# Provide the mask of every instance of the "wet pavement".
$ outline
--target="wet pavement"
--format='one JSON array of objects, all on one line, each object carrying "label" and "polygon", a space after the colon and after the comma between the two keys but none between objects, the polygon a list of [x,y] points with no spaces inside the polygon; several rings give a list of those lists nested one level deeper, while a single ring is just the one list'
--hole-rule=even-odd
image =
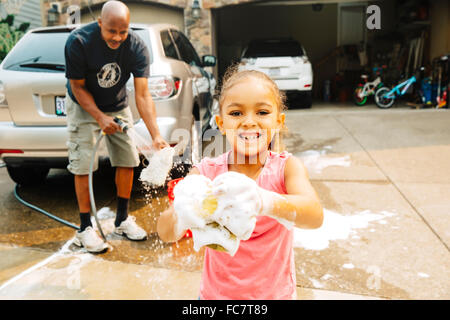
[{"label": "wet pavement", "polygon": [[[450,161],[450,129],[450,113],[446,110],[423,109],[417,110],[400,106],[387,110],[381,110],[372,105],[362,108],[345,105],[322,105],[306,110],[290,110],[287,115],[288,134],[284,141],[288,150],[303,160],[325,209],[325,222],[321,229],[313,230],[296,230],[295,248],[298,299],[450,299]],[[147,190],[136,179],[129,211],[150,235],[146,241],[132,242],[111,234],[115,208],[114,171],[104,167],[94,175],[95,198],[102,224],[111,248],[107,253],[92,255],[70,243],[75,231],[52,220],[18,202],[14,196],[14,183],[9,179],[5,167],[0,169],[0,299],[197,299],[200,282],[203,252],[194,252],[191,239],[186,238],[175,244],[166,244],[160,241],[156,233],[156,218],[169,205],[165,189]],[[77,225],[78,215],[72,176],[64,170],[51,170],[49,178],[41,187],[19,187],[18,192],[25,200]]]}]

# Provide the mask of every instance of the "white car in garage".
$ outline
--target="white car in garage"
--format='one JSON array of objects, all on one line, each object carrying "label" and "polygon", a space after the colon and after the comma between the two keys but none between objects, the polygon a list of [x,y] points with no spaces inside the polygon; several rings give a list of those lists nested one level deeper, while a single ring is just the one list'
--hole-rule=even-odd
[{"label": "white car in garage", "polygon": [[311,107],[311,98],[313,79],[313,73],[311,64],[304,48],[298,41],[291,39],[271,39],[267,40],[255,40],[250,42],[248,46],[244,48],[240,61],[239,70],[257,70],[265,73],[274,80],[280,90],[285,91],[288,97],[297,98],[301,107],[307,108]]}]

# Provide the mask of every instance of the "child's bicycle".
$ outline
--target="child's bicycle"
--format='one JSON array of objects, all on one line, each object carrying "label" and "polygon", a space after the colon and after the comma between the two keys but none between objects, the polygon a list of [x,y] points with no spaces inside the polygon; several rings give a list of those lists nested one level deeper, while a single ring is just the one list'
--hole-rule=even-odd
[{"label": "child's bicycle", "polygon": [[[378,107],[384,109],[390,108],[394,103],[397,98],[404,95],[410,86],[416,82],[420,76],[420,72],[424,70],[424,67],[420,67],[413,76],[391,89],[387,87],[382,87],[378,89],[375,93],[375,102]],[[423,95],[419,92],[422,102],[423,100]],[[403,89],[400,91],[401,87]]]},{"label": "child's bicycle", "polygon": [[373,68],[373,72],[377,77],[372,82],[368,82],[368,75],[365,74],[361,75],[362,83],[358,84],[354,91],[353,96],[354,101],[357,106],[362,106],[366,104],[369,96],[375,94],[376,90],[384,86],[381,79],[382,70],[387,67],[384,65],[381,67],[377,67]]}]

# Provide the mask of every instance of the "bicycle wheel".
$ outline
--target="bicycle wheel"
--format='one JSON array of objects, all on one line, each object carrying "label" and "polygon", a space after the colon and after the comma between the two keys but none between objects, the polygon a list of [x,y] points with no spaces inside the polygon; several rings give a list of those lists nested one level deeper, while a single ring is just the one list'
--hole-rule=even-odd
[{"label": "bicycle wheel", "polygon": [[359,95],[363,90],[363,86],[359,86],[354,90],[353,97],[354,101],[357,106],[362,106],[366,104],[367,100],[367,96],[365,96],[361,98]]},{"label": "bicycle wheel", "polygon": [[378,107],[384,109],[390,108],[393,104],[395,102],[395,98],[386,98],[385,96],[390,90],[390,89],[386,87],[381,87],[383,88],[378,89],[375,94],[375,101]]}]

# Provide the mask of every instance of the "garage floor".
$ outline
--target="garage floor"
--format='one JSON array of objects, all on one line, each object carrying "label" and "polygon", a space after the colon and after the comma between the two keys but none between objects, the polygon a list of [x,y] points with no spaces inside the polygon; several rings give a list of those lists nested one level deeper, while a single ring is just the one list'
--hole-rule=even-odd
[{"label": "garage floor", "polygon": [[[362,108],[343,104],[315,104],[312,109],[287,111],[288,132],[285,142],[288,150],[303,160],[325,209],[324,225],[318,230],[296,230],[295,249],[298,299],[450,299],[450,196],[450,129],[450,113],[446,110],[429,109],[415,110],[405,106],[398,106],[388,110],[381,110],[371,105]],[[201,274],[202,254],[194,252],[190,238],[175,244],[161,244],[155,233],[156,217],[167,205],[167,197],[161,192],[147,194],[141,190],[134,191],[131,212],[151,235],[146,242],[132,242],[108,235],[112,249],[102,255],[91,255],[71,245],[74,231],[42,216],[18,203],[13,194],[14,185],[7,175],[5,167],[0,170],[0,299],[197,299]],[[40,189],[24,189],[20,192],[27,200],[76,223],[77,214],[72,177],[63,170],[55,170]],[[107,171],[95,176],[97,208],[108,207],[115,211],[111,173]],[[112,230],[113,215],[106,208],[102,213],[104,229]]]}]

